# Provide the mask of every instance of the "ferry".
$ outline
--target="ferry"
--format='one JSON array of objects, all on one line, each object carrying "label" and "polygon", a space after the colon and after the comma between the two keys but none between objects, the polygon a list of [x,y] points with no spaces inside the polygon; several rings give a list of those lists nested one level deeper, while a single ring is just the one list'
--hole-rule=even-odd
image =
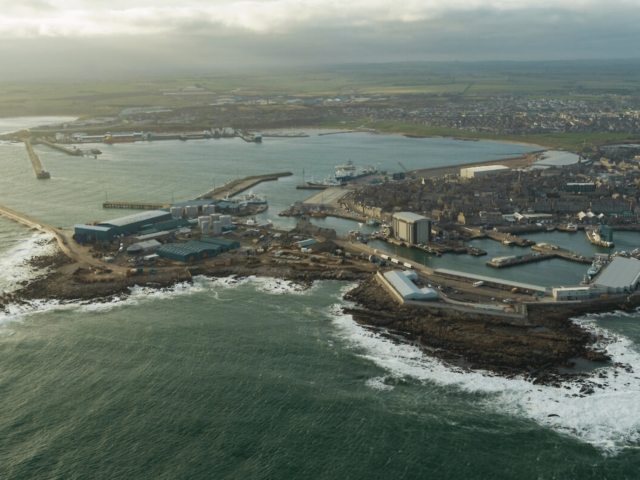
[{"label": "ferry", "polygon": [[347,183],[356,179],[369,175],[377,173],[377,170],[372,166],[367,167],[367,168],[355,166],[351,160],[348,160],[346,164],[336,166],[337,170],[334,176],[336,180],[341,183]]}]

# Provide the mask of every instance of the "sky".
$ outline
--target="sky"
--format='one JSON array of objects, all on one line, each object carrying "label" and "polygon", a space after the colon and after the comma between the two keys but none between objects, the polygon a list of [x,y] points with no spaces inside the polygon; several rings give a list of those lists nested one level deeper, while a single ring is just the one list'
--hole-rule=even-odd
[{"label": "sky", "polygon": [[326,64],[413,61],[548,60],[603,58],[637,58],[640,41],[640,0],[268,0],[108,0],[0,0],[0,77],[57,76],[63,75],[96,77],[119,73],[222,72],[235,70],[316,66]]}]

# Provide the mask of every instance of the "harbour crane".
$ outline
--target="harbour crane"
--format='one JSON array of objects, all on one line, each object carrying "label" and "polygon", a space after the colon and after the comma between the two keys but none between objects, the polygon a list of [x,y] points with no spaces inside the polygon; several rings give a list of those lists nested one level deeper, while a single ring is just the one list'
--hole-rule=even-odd
[{"label": "harbour crane", "polygon": [[398,163],[405,172],[411,179],[416,179],[415,174],[411,173],[399,160]]}]

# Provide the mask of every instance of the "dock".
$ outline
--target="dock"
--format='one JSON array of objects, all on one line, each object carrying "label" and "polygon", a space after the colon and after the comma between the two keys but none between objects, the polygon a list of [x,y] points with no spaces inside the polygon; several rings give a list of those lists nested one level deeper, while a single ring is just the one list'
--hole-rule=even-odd
[{"label": "dock", "polygon": [[282,177],[290,176],[294,175],[290,172],[281,172],[277,173],[254,176],[251,176],[229,182],[223,185],[197,197],[197,200],[210,199],[221,199],[227,197],[231,197],[251,188],[260,183],[267,181],[275,181]]},{"label": "dock", "polygon": [[595,260],[591,257],[586,257],[576,252],[561,248],[555,245],[550,244],[546,243],[541,243],[531,247],[532,250],[546,254],[551,254],[559,258],[580,263],[590,264]]},{"label": "dock", "polygon": [[72,156],[82,156],[83,152],[77,148],[71,149],[62,146],[48,141],[40,139],[41,140],[37,140],[37,143],[45,145],[57,150],[65,153]]},{"label": "dock", "polygon": [[171,204],[151,203],[129,202],[103,202],[103,208],[128,209],[151,210],[155,210],[165,208],[169,208]]},{"label": "dock", "polygon": [[555,258],[555,255],[537,252],[535,253],[515,256],[501,257],[497,257],[487,261],[484,263],[488,266],[496,268],[503,268],[550,259]]},{"label": "dock", "polygon": [[27,138],[24,143],[35,173],[38,179],[50,179],[50,173],[45,170],[39,158],[35,153],[32,146],[31,142]]}]

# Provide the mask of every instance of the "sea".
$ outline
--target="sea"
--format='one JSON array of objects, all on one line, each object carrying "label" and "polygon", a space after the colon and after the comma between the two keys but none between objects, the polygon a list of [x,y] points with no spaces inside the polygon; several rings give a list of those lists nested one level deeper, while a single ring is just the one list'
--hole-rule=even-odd
[{"label": "sea", "polygon": [[[23,305],[8,304],[0,314],[0,479],[315,479],[640,479],[640,314],[616,312],[573,319],[595,334],[618,366],[609,365],[592,373],[596,392],[581,398],[578,385],[540,386],[519,378],[506,379],[481,371],[469,373],[424,356],[414,345],[393,343],[382,332],[360,326],[341,309],[349,304],[342,297],[354,284],[320,280],[307,289],[286,281],[261,277],[208,279],[199,277],[164,290],[136,287],[127,295],[102,304],[85,301],[58,302],[46,298]],[[294,220],[276,216],[279,211],[315,192],[295,190],[303,178],[325,179],[349,158],[356,164],[400,172],[399,160],[409,169],[509,158],[536,149],[530,146],[492,142],[469,142],[443,138],[420,139],[366,133],[322,135],[311,129],[307,138],[265,138],[261,145],[235,139],[143,142],[95,146],[104,152],[96,157],[70,157],[41,145],[35,148],[52,179],[37,181],[23,144],[0,143],[0,203],[59,227],[122,216],[132,211],[102,209],[103,201],[167,202],[188,200],[237,177],[289,170],[295,175],[254,187],[254,193],[266,194],[270,205],[264,216],[280,228],[291,228]],[[553,260],[500,271],[484,266],[484,256],[411,257],[435,268],[450,268],[546,286],[579,283],[589,266]],[[46,237],[0,217],[0,289],[9,293],[36,274],[24,260],[53,251]],[[551,232],[527,235],[587,254],[595,252],[582,233]],[[485,240],[472,242],[493,256],[526,251]],[[2,119],[0,132],[45,123],[43,118]],[[634,249],[640,244],[638,233],[614,233],[618,249]],[[343,233],[360,227],[355,222],[328,218],[315,221]]]}]

